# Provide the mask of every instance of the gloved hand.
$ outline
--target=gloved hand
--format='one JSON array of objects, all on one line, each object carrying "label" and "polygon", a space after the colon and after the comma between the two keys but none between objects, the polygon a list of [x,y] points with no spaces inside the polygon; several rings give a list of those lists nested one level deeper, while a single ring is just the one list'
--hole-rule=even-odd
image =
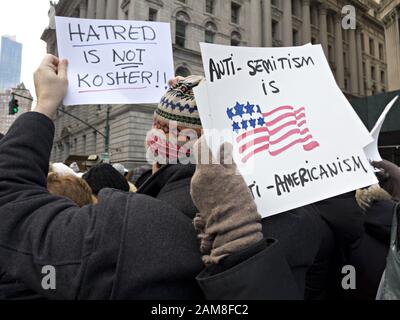
[{"label": "gloved hand", "polygon": [[380,201],[391,200],[391,195],[386,191],[378,184],[376,184],[366,188],[357,190],[356,193],[356,200],[359,206],[363,211],[367,211],[375,201]]},{"label": "gloved hand", "polygon": [[256,205],[249,189],[243,178],[237,171],[237,167],[232,158],[232,144],[223,144],[220,149],[218,165],[214,158],[212,165],[209,161],[204,161],[204,155],[207,155],[207,159],[213,159],[203,136],[195,145],[197,165],[191,184],[191,193],[193,201],[199,212],[194,220],[194,224],[199,233],[201,241],[201,250],[204,255],[203,260],[206,265],[217,264],[222,258],[249,247],[263,239],[261,217],[258,213]]},{"label": "gloved hand", "polygon": [[396,165],[386,160],[380,162],[372,162],[372,165],[377,168],[384,170],[378,173],[378,177],[380,184],[392,197],[396,201],[400,201],[400,168]]}]

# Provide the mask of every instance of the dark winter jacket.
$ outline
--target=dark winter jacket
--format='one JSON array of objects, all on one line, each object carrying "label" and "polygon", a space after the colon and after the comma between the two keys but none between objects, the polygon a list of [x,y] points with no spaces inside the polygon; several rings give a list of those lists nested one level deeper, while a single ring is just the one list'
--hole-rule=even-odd
[{"label": "dark winter jacket", "polygon": [[[12,279],[44,297],[59,299],[197,299],[201,298],[242,299],[263,298],[268,299],[299,298],[298,292],[292,275],[277,241],[272,240],[264,241],[225,260],[217,272],[203,268],[197,240],[191,219],[169,203],[141,194],[134,194],[108,189],[100,192],[97,205],[80,208],[66,198],[50,195],[45,187],[49,160],[54,134],[54,124],[42,114],[31,112],[20,116],[0,143],[0,277],[0,297],[5,276],[8,282]],[[44,290],[42,284],[44,266],[53,266],[56,272],[56,290]]]},{"label": "dark winter jacket", "polygon": [[[325,271],[327,270],[326,261],[330,258],[333,248],[333,236],[328,226],[321,218],[317,206],[311,205],[266,218],[262,219],[263,231],[265,237],[277,239],[282,247],[286,259],[296,280],[297,286],[303,294],[306,290],[306,274],[310,267],[315,264],[315,273],[326,275]],[[195,171],[195,165],[165,165],[151,177],[138,189],[138,193],[151,196],[170,204],[191,219],[196,215],[197,210],[192,201],[190,194],[190,185],[191,179]],[[316,279],[312,278],[308,286],[310,286],[309,290],[324,290],[323,284],[319,285],[313,282],[318,282],[327,280],[323,277]]]}]

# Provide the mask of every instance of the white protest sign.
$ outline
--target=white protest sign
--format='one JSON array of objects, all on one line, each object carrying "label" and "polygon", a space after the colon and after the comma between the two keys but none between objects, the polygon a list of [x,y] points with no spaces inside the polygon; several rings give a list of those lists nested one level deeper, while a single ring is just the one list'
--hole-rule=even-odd
[{"label": "white protest sign", "polygon": [[64,101],[64,105],[105,104],[158,103],[167,88],[167,81],[174,76],[173,58],[170,27],[169,23],[111,20],[97,20],[56,17],[56,29],[59,57],[69,59],[68,77],[70,82],[67,95]]},{"label": "white protest sign", "polygon": [[234,142],[234,158],[254,197],[261,215],[265,217],[292,209],[360,188],[374,184],[377,180],[362,149],[373,140],[371,136],[337,85],[320,46],[310,46],[287,48],[248,48],[201,44],[202,54],[207,83],[195,89],[196,100],[207,139],[215,155],[221,141]]},{"label": "white protest sign", "polygon": [[382,161],[382,157],[380,156],[378,147],[379,137],[383,124],[388,114],[391,110],[398,98],[398,96],[396,96],[386,107],[376,123],[374,127],[371,132],[371,136],[373,137],[374,141],[370,144],[364,148],[367,158],[371,161]]}]

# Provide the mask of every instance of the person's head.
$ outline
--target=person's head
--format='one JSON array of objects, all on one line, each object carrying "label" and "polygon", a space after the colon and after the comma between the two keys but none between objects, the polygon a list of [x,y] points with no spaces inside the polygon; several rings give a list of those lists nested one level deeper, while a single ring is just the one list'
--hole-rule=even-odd
[{"label": "person's head", "polygon": [[51,163],[49,167],[49,172],[51,172],[55,173],[60,176],[70,175],[75,176],[77,176],[76,175],[75,171],[66,165],[62,163]]},{"label": "person's head", "polygon": [[91,189],[87,183],[82,179],[74,175],[59,175],[53,172],[49,174],[47,180],[47,186],[48,190],[51,194],[60,196],[65,197],[71,200],[75,203],[80,207],[90,204],[94,204],[94,200]]},{"label": "person's head", "polygon": [[92,190],[93,194],[97,196],[102,189],[109,188],[115,189],[127,192],[129,191],[129,186],[126,180],[113,166],[109,164],[104,163],[95,166],[83,175],[83,179],[88,183]]},{"label": "person's head", "polygon": [[149,160],[153,160],[153,163],[163,164],[174,163],[181,163],[184,158],[190,158],[193,144],[202,135],[202,126],[193,91],[193,88],[199,85],[204,78],[200,76],[189,76],[189,77],[181,79],[171,88],[170,88],[162,98],[154,114],[152,130],[148,134],[146,138],[146,147]]},{"label": "person's head", "polygon": [[79,173],[80,171],[79,165],[75,162],[74,162],[69,166],[75,173]]},{"label": "person's head", "polygon": [[126,177],[126,175],[127,175],[129,171],[121,164],[120,163],[116,163],[112,165],[122,176]]}]

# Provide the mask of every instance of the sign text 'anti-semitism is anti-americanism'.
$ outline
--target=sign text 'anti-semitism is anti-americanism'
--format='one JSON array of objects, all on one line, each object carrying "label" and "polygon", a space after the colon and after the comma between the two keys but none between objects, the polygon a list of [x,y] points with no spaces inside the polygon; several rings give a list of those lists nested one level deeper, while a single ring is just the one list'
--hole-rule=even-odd
[{"label": "sign text 'anti-semitism is anti-americanism'", "polygon": [[64,101],[64,105],[91,104],[117,104],[158,103],[167,88],[167,82],[174,74],[170,24],[166,23],[133,21],[109,20],[97,20],[56,17],[56,28],[59,57],[69,59],[68,75],[69,87],[67,95]]},{"label": "sign text 'anti-semitism is anti-americanism'", "polygon": [[234,158],[257,204],[259,213],[264,217],[283,212],[373,184],[377,182],[376,178],[363,150],[373,139],[337,85],[321,46],[311,46],[279,48],[257,48],[233,47],[202,43],[201,47],[204,69],[207,81],[194,89],[197,104],[208,143],[213,150],[215,157],[221,143],[225,141],[232,143],[234,148]]}]

